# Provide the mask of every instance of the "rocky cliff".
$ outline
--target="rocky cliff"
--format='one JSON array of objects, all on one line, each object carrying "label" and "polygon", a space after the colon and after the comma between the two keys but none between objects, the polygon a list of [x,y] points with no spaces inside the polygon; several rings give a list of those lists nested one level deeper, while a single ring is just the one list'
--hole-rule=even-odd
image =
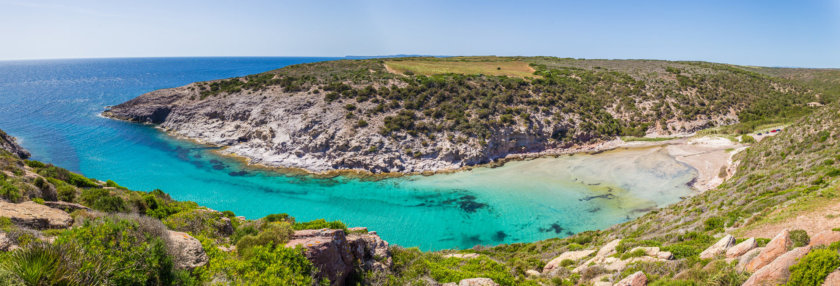
[{"label": "rocky cliff", "polygon": [[29,152],[19,145],[17,143],[15,138],[11,136],[0,130],[0,149],[5,150],[13,154],[14,154],[23,159],[29,158],[30,154]]},{"label": "rocky cliff", "polygon": [[773,114],[796,113],[817,96],[801,86],[726,66],[701,63],[649,62],[609,62],[578,62],[541,58],[466,59],[467,63],[495,64],[514,62],[533,67],[533,77],[497,76],[448,73],[428,76],[392,70],[385,60],[340,61],[297,65],[257,75],[199,83],[151,92],[110,108],[103,114],[109,117],[157,125],[172,134],[223,147],[225,152],[248,158],[253,163],[279,167],[299,168],[314,172],[350,169],[378,172],[418,172],[446,170],[488,162],[516,153],[563,153],[567,148],[593,145],[623,135],[655,135],[684,134],[708,127],[749,120],[760,114],[786,109]]}]

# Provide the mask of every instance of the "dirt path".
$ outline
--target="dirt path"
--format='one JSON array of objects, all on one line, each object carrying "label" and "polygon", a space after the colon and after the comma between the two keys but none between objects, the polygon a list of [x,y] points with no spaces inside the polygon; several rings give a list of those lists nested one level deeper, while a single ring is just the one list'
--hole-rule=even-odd
[{"label": "dirt path", "polygon": [[747,227],[748,229],[741,232],[740,237],[756,237],[771,238],[780,232],[785,229],[804,229],[809,235],[813,235],[822,231],[829,230],[840,227],[840,201],[836,201],[813,210],[806,211],[798,214],[794,217],[789,218],[777,223],[770,223],[762,224],[752,227]]}]

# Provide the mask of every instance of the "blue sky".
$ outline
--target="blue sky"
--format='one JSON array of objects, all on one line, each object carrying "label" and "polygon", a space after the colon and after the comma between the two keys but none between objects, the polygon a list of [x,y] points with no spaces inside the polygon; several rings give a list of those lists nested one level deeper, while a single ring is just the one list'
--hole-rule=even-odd
[{"label": "blue sky", "polygon": [[440,1],[350,1],[346,0],[260,1],[204,0],[90,1],[0,0],[0,59],[203,56],[326,56],[416,54],[439,55],[538,55],[580,58],[698,60],[748,65],[840,68],[840,0],[790,1]]}]

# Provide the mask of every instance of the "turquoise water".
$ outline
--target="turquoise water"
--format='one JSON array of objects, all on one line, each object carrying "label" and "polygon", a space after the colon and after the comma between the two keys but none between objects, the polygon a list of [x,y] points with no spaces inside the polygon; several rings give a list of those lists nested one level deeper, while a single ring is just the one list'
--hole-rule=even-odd
[{"label": "turquoise water", "polygon": [[290,176],[249,168],[229,159],[213,155],[212,148],[170,138],[151,127],[110,120],[98,116],[104,106],[117,104],[152,90],[183,85],[191,82],[250,74],[298,63],[327,60],[331,58],[164,58],[160,59],[115,59],[20,61],[0,62],[0,128],[17,137],[33,154],[34,159],[52,163],[96,178],[111,179],[132,189],[145,190],[160,188],[180,200],[191,200],[218,210],[229,210],[249,218],[258,218],[267,214],[285,212],[303,220],[321,218],[342,220],[351,226],[365,226],[376,231],[387,241],[404,246],[417,246],[425,250],[536,241],[609,226],[643,214],[644,210],[676,202],[691,191],[686,185],[696,174],[694,170],[673,160],[658,148],[613,151],[595,155],[565,156],[510,163],[498,168],[478,168],[471,171],[425,177],[418,176],[372,181],[345,178],[319,179]]}]

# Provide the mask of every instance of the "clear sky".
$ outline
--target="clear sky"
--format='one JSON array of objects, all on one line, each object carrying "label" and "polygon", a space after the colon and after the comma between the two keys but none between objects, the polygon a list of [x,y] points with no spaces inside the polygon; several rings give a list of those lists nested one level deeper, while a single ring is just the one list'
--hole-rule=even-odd
[{"label": "clear sky", "polygon": [[673,0],[669,1],[458,1],[454,0],[392,1],[311,0],[281,1],[186,0],[98,1],[0,0],[0,59],[80,58],[103,57],[241,56],[329,56],[414,54],[435,55],[539,55],[580,58],[698,60],[749,65],[840,68],[840,0],[762,1]]}]

